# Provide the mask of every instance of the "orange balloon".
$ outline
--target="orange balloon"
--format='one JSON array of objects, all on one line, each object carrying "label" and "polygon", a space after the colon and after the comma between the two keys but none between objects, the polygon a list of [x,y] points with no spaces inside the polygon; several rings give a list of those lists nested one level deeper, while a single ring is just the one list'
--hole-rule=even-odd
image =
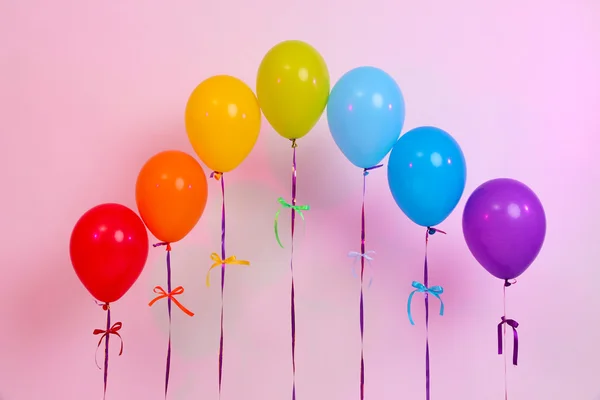
[{"label": "orange balloon", "polygon": [[207,200],[207,180],[203,168],[193,157],[181,151],[172,150],[159,153],[148,160],[139,173],[136,185],[136,201],[140,216],[150,231],[158,240],[169,243],[177,242],[183,238],[194,228],[204,211]]}]

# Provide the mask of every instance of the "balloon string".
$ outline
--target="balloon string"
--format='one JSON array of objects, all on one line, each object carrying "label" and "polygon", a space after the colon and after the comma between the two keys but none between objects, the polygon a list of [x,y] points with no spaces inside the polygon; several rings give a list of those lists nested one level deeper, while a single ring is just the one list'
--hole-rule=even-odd
[{"label": "balloon string", "polygon": [[[426,368],[426,400],[430,400],[431,393],[430,384],[430,361],[429,338],[429,291],[424,291],[425,299],[425,317],[426,339],[426,354],[425,358]],[[446,232],[440,230],[432,227],[427,227],[425,239],[425,248],[424,271],[424,286],[429,289],[428,272],[428,246],[429,236],[434,234],[437,232],[444,234],[446,234]]]},{"label": "balloon string", "polygon": [[[503,355],[504,363],[504,382],[505,400],[508,400],[508,376],[507,367],[507,355],[505,351]],[[506,317],[506,283],[503,287],[503,314],[504,320]],[[503,348],[506,348],[506,326],[504,323],[503,328]]]},{"label": "balloon string", "polygon": [[[426,339],[426,356],[425,360],[426,366],[426,399],[430,400],[430,363],[429,340],[429,295],[426,291],[425,296],[425,317]],[[429,287],[428,276],[428,260],[427,255],[429,235],[429,227],[426,232],[425,247],[424,274],[424,283],[425,287]]]},{"label": "balloon string", "polygon": [[[172,301],[171,297],[167,297],[168,319],[169,319],[167,355],[166,361],[165,382],[165,399],[167,398],[169,382],[170,375],[171,357],[171,336],[172,314],[171,315],[172,307]],[[166,262],[167,270],[167,290],[170,294],[172,290],[171,275],[170,254],[171,252],[169,248],[167,248]]]},{"label": "balloon string", "polygon": [[224,174],[215,170],[210,176],[216,180],[220,180],[222,196],[221,219],[221,257],[215,253],[210,254],[214,263],[209,269],[206,281],[207,287],[210,286],[210,273],[212,269],[221,266],[221,292],[220,327],[219,355],[218,362],[218,384],[219,398],[221,398],[222,392],[223,363],[224,355],[224,299],[225,277],[226,265],[242,265],[249,266],[251,262],[244,260],[239,260],[234,256],[226,257],[226,227],[225,184]]},{"label": "balloon string", "polygon": [[[224,262],[221,267],[221,299],[220,322],[220,343],[219,348],[218,375],[219,395],[219,399],[221,398],[222,386],[223,359],[224,353],[224,299],[225,273],[226,265]],[[222,196],[221,229],[221,259],[226,261],[226,249],[225,245],[226,231],[226,220],[225,197],[225,190],[224,175],[221,174],[220,179]]]},{"label": "balloon string", "polygon": [[[363,289],[364,275],[365,261],[364,257],[360,257],[361,261],[360,288],[360,301],[359,310],[360,326],[361,348],[360,380],[360,399],[364,400],[364,385],[365,377],[364,354],[364,310]],[[361,254],[366,254],[365,243],[366,236],[365,225],[365,205],[366,183],[367,170],[365,168],[363,175],[363,188],[362,195],[361,218]]]},{"label": "balloon string", "polygon": [[[291,207],[291,255],[290,259],[291,281],[291,317],[292,361],[292,370],[293,374],[292,389],[292,400],[296,400],[296,374],[295,353],[296,331],[295,304],[294,266],[293,268],[294,243],[295,219],[296,211],[294,207]],[[296,152],[297,145],[295,138],[292,142],[293,153],[292,162],[292,185],[291,190],[292,202],[292,206],[295,206],[297,201],[296,197],[297,187],[297,175]]]},{"label": "balloon string", "polygon": [[[365,262],[365,257],[360,257],[361,261],[360,288],[360,307],[359,311],[360,325],[361,347],[360,383],[360,399],[364,400],[364,385],[365,377],[364,354],[364,312],[363,289]],[[361,254],[366,254],[365,245],[366,234],[365,227],[365,205],[366,183],[367,170],[365,168],[363,175],[363,190],[362,195],[361,218]]]},{"label": "balloon string", "polygon": [[360,285],[359,321],[360,326],[361,348],[360,377],[360,399],[364,400],[365,365],[364,360],[364,294],[363,290],[365,266],[366,244],[366,234],[365,211],[366,179],[367,175],[369,175],[369,171],[378,168],[382,167],[382,165],[377,165],[363,170],[363,186],[362,195],[361,218],[361,241],[360,254],[364,256],[359,257],[361,262]]},{"label": "balloon string", "polygon": [[172,293],[171,270],[170,256],[171,250],[171,243],[164,242],[153,244],[153,247],[166,246],[167,255],[166,256],[167,284],[167,296],[160,296],[149,303],[150,307],[157,300],[165,297],[167,298],[168,320],[168,341],[166,361],[165,380],[165,384],[164,389],[165,399],[167,398],[169,385],[171,361],[171,344],[172,306],[172,296],[179,293]]},{"label": "balloon string", "polygon": [[[111,335],[106,335],[105,342],[105,353],[103,381],[104,385],[103,395],[103,399],[105,399],[106,395],[108,375],[109,357],[109,336]],[[110,309],[111,308],[107,307],[107,313],[106,330],[108,331],[110,330],[111,320]]]},{"label": "balloon string", "polygon": [[[105,358],[104,362],[103,385],[103,399],[106,399],[107,386],[108,378],[109,354],[109,335],[105,335]],[[111,323],[110,309],[111,308],[107,307],[107,314],[106,331],[109,331]]]},{"label": "balloon string", "polygon": [[507,355],[505,351],[502,350],[506,348],[506,335],[507,325],[513,329],[514,342],[513,347],[513,365],[517,366],[518,360],[518,336],[517,329],[519,325],[517,321],[506,318],[506,288],[511,286],[516,283],[516,279],[510,280],[506,279],[504,283],[503,288],[503,315],[500,322],[497,327],[498,339],[498,354],[503,354],[504,364],[504,388],[505,400],[508,400],[508,364]]},{"label": "balloon string", "polygon": [[173,290],[172,288],[171,269],[171,245],[168,241],[154,244],[153,247],[166,246],[166,261],[167,283],[167,292],[162,287],[158,286],[154,287],[154,291],[158,296],[153,299],[149,304],[150,307],[159,300],[166,298],[167,300],[168,318],[168,340],[166,360],[165,379],[164,394],[166,399],[168,395],[169,382],[170,378],[171,360],[171,347],[172,325],[172,302],[182,311],[189,316],[194,316],[194,313],[189,310],[174,297],[184,293],[184,288],[179,286]]},{"label": "balloon string", "polygon": [[[103,399],[106,399],[107,386],[108,380],[109,354],[109,343],[110,335],[112,334],[118,337],[121,342],[119,357],[123,352],[123,342],[119,332],[122,327],[122,322],[117,322],[111,326],[111,316],[109,303],[102,304],[98,304],[107,312],[106,330],[96,328],[93,332],[94,335],[101,335],[97,347],[99,349],[103,339],[105,342],[105,352],[103,378]],[[100,368],[97,361],[97,353],[96,356],[96,365]]]}]

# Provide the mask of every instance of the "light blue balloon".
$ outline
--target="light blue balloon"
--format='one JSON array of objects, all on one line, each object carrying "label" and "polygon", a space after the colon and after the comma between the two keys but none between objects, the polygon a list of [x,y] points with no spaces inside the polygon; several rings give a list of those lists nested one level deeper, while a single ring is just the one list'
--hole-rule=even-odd
[{"label": "light blue balloon", "polygon": [[448,217],[457,205],[464,191],[466,180],[466,162],[460,146],[452,136],[439,128],[431,127],[420,127],[403,134],[393,147],[388,163],[388,181],[391,192],[400,209],[416,224],[427,227],[438,225]]},{"label": "light blue balloon", "polygon": [[327,107],[327,116],[329,128],[335,142],[344,155],[355,165],[361,168],[367,168],[375,166],[389,153],[400,135],[405,119],[405,103],[400,89],[394,79],[383,70],[373,67],[364,66],[356,68],[346,73],[334,86],[330,94]]}]

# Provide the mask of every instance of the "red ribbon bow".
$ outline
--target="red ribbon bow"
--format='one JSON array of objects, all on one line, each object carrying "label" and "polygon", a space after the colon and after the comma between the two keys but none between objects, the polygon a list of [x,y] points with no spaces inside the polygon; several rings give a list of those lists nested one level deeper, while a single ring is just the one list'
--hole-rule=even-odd
[{"label": "red ribbon bow", "polygon": [[[119,331],[122,327],[122,322],[115,322],[110,329],[106,330],[100,329],[96,329],[93,331],[93,335],[102,335],[99,340],[97,348],[99,348],[102,342],[108,335],[112,334],[116,336],[120,339],[120,349],[119,356],[121,356],[123,352],[123,341]],[[96,365],[100,368],[98,364],[96,359]]]}]

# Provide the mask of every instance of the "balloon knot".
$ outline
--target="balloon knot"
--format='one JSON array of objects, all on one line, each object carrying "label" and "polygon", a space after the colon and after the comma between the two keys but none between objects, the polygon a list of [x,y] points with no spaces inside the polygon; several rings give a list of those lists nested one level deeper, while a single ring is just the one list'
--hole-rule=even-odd
[{"label": "balloon knot", "polygon": [[430,235],[434,235],[436,233],[446,234],[446,232],[442,230],[432,227],[427,227],[427,233]]},{"label": "balloon knot", "polygon": [[296,139],[291,139],[292,144],[291,147],[293,148],[297,148],[297,146]]},{"label": "balloon knot", "polygon": [[505,287],[509,287],[517,283],[517,280],[515,279],[505,279],[504,286]]},{"label": "balloon knot", "polygon": [[223,174],[222,172],[214,171],[210,174],[210,178],[213,178],[218,181],[220,180]]},{"label": "balloon knot", "polygon": [[369,173],[369,172],[375,169],[377,169],[383,167],[383,164],[379,164],[374,166],[366,168],[363,169],[363,174],[365,177],[370,174]]},{"label": "balloon knot", "polygon": [[166,251],[169,252],[171,251],[171,243],[169,242],[161,242],[159,243],[153,244],[153,247],[166,246]]},{"label": "balloon knot", "polygon": [[101,307],[104,311],[108,311],[110,308],[110,307],[109,303],[103,303],[99,302],[96,300],[94,300],[97,305]]}]

